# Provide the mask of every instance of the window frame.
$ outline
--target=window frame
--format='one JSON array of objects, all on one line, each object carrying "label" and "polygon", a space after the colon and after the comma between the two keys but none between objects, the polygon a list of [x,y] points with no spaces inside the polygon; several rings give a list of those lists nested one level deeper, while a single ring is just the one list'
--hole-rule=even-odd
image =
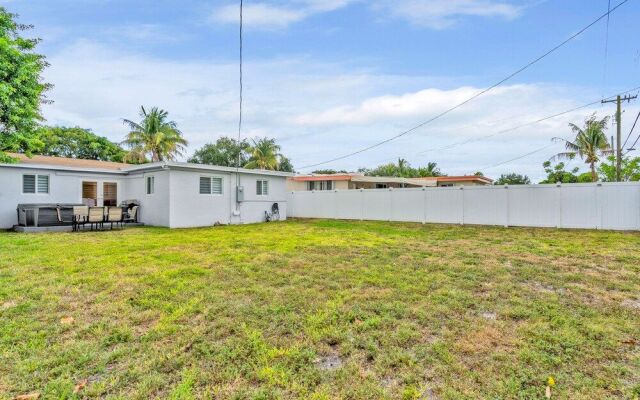
[{"label": "window frame", "polygon": [[[269,180],[267,179],[257,179],[256,182],[256,196],[264,197],[269,196]],[[258,191],[258,187],[260,187],[260,191]],[[266,194],[265,191],[265,186],[266,188]]]},{"label": "window frame", "polygon": [[[200,195],[217,196],[222,196],[224,193],[224,180],[222,176],[212,175],[200,175],[198,181],[198,192]],[[209,179],[209,185],[210,193],[202,192],[200,184],[202,179]],[[216,179],[220,181],[220,192],[214,192],[213,180]]]},{"label": "window frame", "polygon": [[151,195],[155,194],[155,176],[153,175],[147,175],[149,176],[145,176],[145,194],[147,195]]},{"label": "window frame", "polygon": [[[22,188],[21,193],[24,195],[49,195],[51,190],[51,183],[50,174],[25,173],[22,173]],[[25,176],[34,176],[34,192],[25,192]],[[47,191],[45,192],[40,191],[39,188],[40,179],[46,176],[47,182]]]}]

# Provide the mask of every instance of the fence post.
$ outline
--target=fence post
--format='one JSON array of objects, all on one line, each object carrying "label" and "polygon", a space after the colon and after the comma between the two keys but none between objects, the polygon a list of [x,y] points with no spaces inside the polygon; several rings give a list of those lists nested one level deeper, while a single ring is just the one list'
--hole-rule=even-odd
[{"label": "fence post", "polygon": [[465,215],[465,211],[464,192],[464,187],[462,186],[460,187],[461,195],[461,220],[460,224],[463,225],[464,225]]},{"label": "fence post", "polygon": [[603,222],[604,214],[603,209],[602,192],[601,187],[602,189],[602,184],[598,182],[594,188],[595,195],[596,215],[597,220],[596,225],[596,229],[603,229],[604,224]]},{"label": "fence post", "polygon": [[389,196],[389,200],[388,205],[389,203],[388,214],[388,221],[390,221],[392,220],[393,210],[393,189],[391,186],[389,189],[388,187]]},{"label": "fence post", "polygon": [[562,204],[562,185],[559,183],[557,183],[556,186],[558,192],[557,197],[558,201],[557,208],[558,212],[557,221],[557,228],[562,228],[562,215],[563,211]]},{"label": "fence post", "polygon": [[426,188],[424,187],[422,187],[423,195],[423,216],[422,223],[425,224],[426,224],[427,205],[427,195]]},{"label": "fence post", "polygon": [[361,195],[360,194],[361,200],[361,208],[360,217],[360,221],[363,221],[364,219],[364,212],[365,208],[364,193],[362,187],[360,190],[359,188]]},{"label": "fence post", "polygon": [[505,200],[506,216],[505,223],[504,227],[509,227],[510,225],[510,210],[509,189],[508,191],[509,187],[510,186],[506,185],[504,186],[505,190],[505,195],[506,196]]},{"label": "fence post", "polygon": [[293,190],[290,194],[290,203],[287,207],[287,213],[293,217],[295,217],[294,210],[295,210],[294,201],[295,203],[294,195],[295,197],[295,193]]}]

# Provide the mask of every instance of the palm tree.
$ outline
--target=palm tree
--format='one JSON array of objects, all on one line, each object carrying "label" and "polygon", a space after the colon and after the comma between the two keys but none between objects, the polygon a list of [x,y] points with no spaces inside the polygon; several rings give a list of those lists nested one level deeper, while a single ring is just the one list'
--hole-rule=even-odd
[{"label": "palm tree", "polygon": [[276,144],[275,139],[263,138],[252,139],[253,145],[250,151],[250,157],[249,161],[245,166],[245,168],[254,169],[277,170],[279,166],[281,157],[280,150],[280,146]]},{"label": "palm tree", "polygon": [[585,120],[584,128],[581,128],[571,122],[569,125],[576,137],[571,141],[561,138],[554,138],[555,141],[564,141],[566,149],[570,151],[557,154],[554,158],[561,158],[571,159],[577,155],[584,160],[584,162],[590,165],[592,182],[596,182],[598,178],[596,173],[595,164],[599,162],[600,157],[609,155],[613,153],[605,134],[607,128],[609,116],[597,121],[595,113]]},{"label": "palm tree", "polygon": [[140,112],[141,121],[138,123],[125,119],[123,121],[125,125],[129,127],[130,131],[125,139],[122,143],[130,148],[130,152],[125,157],[127,161],[135,161],[140,162],[146,159],[146,156],[150,154],[152,162],[168,160],[174,160],[176,156],[181,155],[187,143],[177,125],[174,121],[168,121],[168,112],[156,107],[151,108],[149,112],[141,105]]},{"label": "palm tree", "polygon": [[405,171],[408,166],[409,165],[407,160],[402,158],[399,158],[398,161],[398,173],[399,177],[404,177],[405,175]]}]

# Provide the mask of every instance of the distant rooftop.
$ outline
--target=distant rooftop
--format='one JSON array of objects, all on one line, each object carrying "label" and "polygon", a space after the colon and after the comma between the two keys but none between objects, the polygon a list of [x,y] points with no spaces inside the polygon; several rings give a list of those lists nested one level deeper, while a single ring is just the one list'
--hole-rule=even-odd
[{"label": "distant rooftop", "polygon": [[116,170],[121,170],[124,168],[131,167],[131,164],[106,161],[80,159],[38,155],[34,155],[30,158],[24,154],[13,153],[9,153],[10,156],[19,159],[20,164],[46,165],[66,167],[79,168],[101,169]]}]

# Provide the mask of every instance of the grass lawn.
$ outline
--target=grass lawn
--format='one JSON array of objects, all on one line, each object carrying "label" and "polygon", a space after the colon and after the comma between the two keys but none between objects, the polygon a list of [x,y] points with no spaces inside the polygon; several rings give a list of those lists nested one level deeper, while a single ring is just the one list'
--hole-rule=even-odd
[{"label": "grass lawn", "polygon": [[543,399],[548,377],[554,376],[553,399],[637,398],[640,393],[640,233],[625,233],[318,220],[181,230],[141,228],[120,231],[71,234],[30,234],[0,233],[0,398],[38,392],[42,398],[100,397],[130,399],[164,398],[447,399]]}]

